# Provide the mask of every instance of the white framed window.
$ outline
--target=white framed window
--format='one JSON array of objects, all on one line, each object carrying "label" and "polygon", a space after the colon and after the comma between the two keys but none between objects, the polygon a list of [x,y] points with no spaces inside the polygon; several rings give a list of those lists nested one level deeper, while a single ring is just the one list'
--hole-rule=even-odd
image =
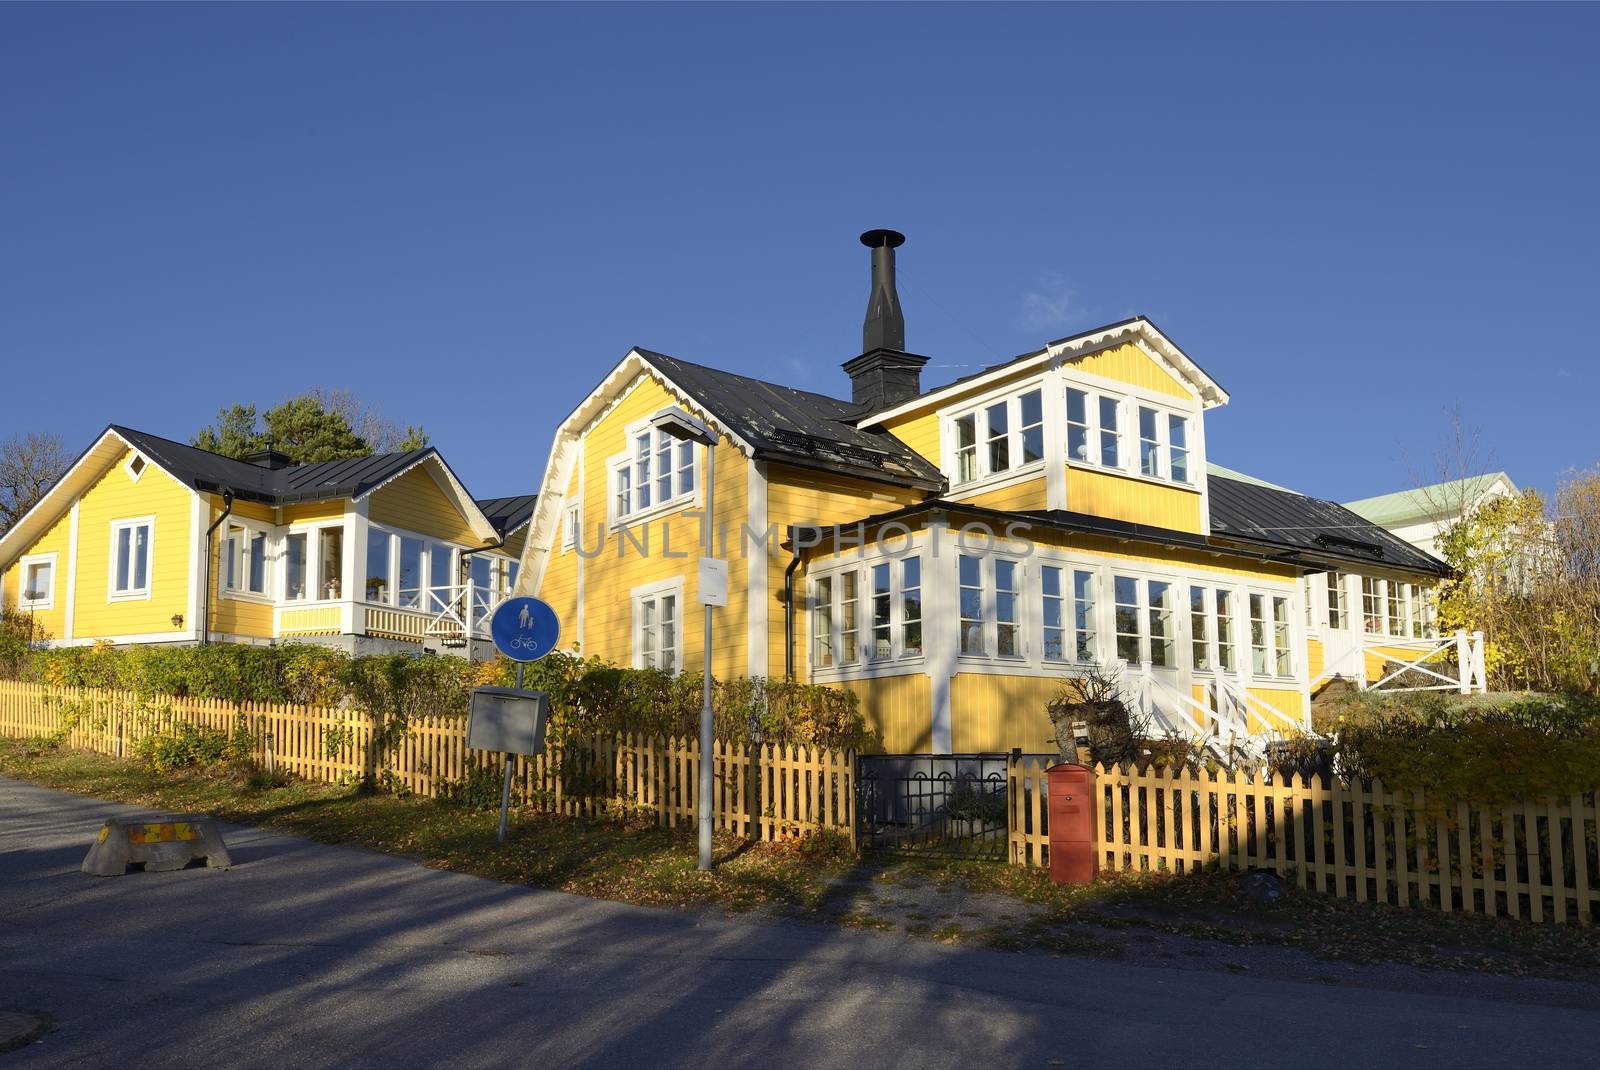
[{"label": "white framed window", "polygon": [[1338,572],[1324,573],[1325,596],[1327,615],[1327,625],[1329,629],[1342,630],[1349,628],[1345,574]]},{"label": "white framed window", "polygon": [[1095,620],[1095,597],[1096,573],[1090,570],[1069,568],[1058,565],[1040,565],[1040,580],[1042,656],[1046,661],[1075,661],[1079,663],[1094,663],[1097,659]]},{"label": "white framed window", "polygon": [[1293,676],[1293,658],[1290,598],[1285,595],[1271,595],[1250,591],[1248,599],[1251,652],[1251,671],[1255,676],[1289,678]]},{"label": "white framed window", "polygon": [[1132,664],[1146,664],[1154,667],[1177,668],[1177,632],[1174,583],[1168,580],[1122,575],[1113,576],[1113,591],[1117,657]]},{"label": "white framed window", "polygon": [[991,657],[1019,661],[1027,655],[1022,629],[1022,599],[1024,570],[1021,562],[1006,557],[963,554],[958,557],[959,616],[959,655],[971,657]]},{"label": "white framed window", "polygon": [[967,411],[955,414],[951,421],[953,450],[952,485],[959,486],[1035,466],[1044,462],[1044,396],[1042,387],[1034,386],[1009,396],[989,400]]},{"label": "white framed window", "polygon": [[112,521],[110,532],[110,562],[108,578],[108,599],[115,600],[149,598],[151,589],[151,572],[154,517]]},{"label": "white framed window", "polygon": [[230,522],[220,543],[219,562],[219,591],[230,596],[250,595],[269,598],[270,536],[265,528],[240,522]]},{"label": "white framed window", "polygon": [[1217,666],[1221,671],[1232,672],[1236,670],[1233,614],[1234,608],[1234,598],[1232,592],[1226,589],[1219,588],[1213,591],[1214,609],[1214,620],[1216,627],[1216,638]]},{"label": "white framed window", "polygon": [[1232,589],[1192,584],[1189,588],[1189,604],[1191,667],[1197,672],[1232,672],[1236,669],[1233,610],[1236,603]]},{"label": "white framed window", "polygon": [[628,451],[608,462],[613,493],[613,514],[615,519],[624,520],[644,513],[659,511],[689,502],[695,498],[698,486],[699,447],[695,443],[675,439],[664,431],[650,427],[646,424],[630,429]]},{"label": "white framed window", "polygon": [[563,551],[574,549],[581,537],[582,509],[582,502],[578,501],[567,505],[564,511],[562,539],[562,547]]},{"label": "white framed window", "polygon": [[862,663],[879,664],[923,655],[922,560],[918,554],[827,571],[811,580],[811,665],[814,670],[845,668]]},{"label": "white framed window", "polygon": [[343,597],[345,589],[343,551],[345,534],[343,525],[317,527],[315,534],[317,553],[317,593],[322,599],[335,600]]},{"label": "white framed window", "polygon": [[1197,671],[1210,671],[1215,667],[1212,652],[1212,616],[1208,603],[1208,589],[1201,586],[1189,586],[1189,599],[1191,654],[1191,667]]},{"label": "white framed window", "polygon": [[132,452],[123,466],[131,481],[137,482],[148,467],[148,460],[140,453]]},{"label": "white framed window", "polygon": [[1147,478],[1186,485],[1194,484],[1189,414],[1177,412],[1153,400],[1127,398],[1111,392],[1070,385],[1065,391],[1068,462],[1127,472]]},{"label": "white framed window", "polygon": [[312,585],[310,581],[313,574],[310,565],[310,556],[314,548],[309,531],[291,531],[284,536],[282,556],[283,566],[283,589],[282,596],[285,601],[302,601],[310,598]]},{"label": "white framed window", "polygon": [[48,610],[54,608],[58,553],[54,552],[23,556],[18,562],[18,574],[20,578],[20,586],[18,594],[18,608],[24,610]]},{"label": "white framed window", "polygon": [[394,587],[393,580],[395,565],[393,558],[393,537],[390,532],[376,527],[368,527],[367,539],[365,577],[365,596],[368,601],[386,604],[394,604]]},{"label": "white framed window", "polygon": [[282,538],[279,555],[282,599],[289,602],[337,600],[344,596],[344,526],[340,524],[328,525],[303,525],[291,529]]},{"label": "white framed window", "polygon": [[1383,622],[1383,607],[1380,592],[1380,580],[1364,575],[1361,579],[1362,597],[1363,623],[1364,632],[1372,634],[1380,634],[1384,631]]},{"label": "white framed window", "polygon": [[683,582],[680,577],[672,580],[635,589],[632,594],[633,610],[633,659],[635,668],[654,668],[673,673],[681,672],[683,660],[681,619],[683,603]]}]

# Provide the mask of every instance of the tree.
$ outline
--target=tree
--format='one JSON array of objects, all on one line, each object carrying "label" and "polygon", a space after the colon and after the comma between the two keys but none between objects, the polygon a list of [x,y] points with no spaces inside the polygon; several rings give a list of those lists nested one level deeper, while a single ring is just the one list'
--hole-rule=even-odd
[{"label": "tree", "polygon": [[13,436],[0,445],[0,534],[4,533],[40,501],[49,489],[65,472],[68,467],[60,437],[52,434],[29,433]]},{"label": "tree", "polygon": [[294,463],[315,463],[426,447],[429,437],[419,425],[402,428],[384,419],[376,408],[366,407],[346,391],[315,388],[259,414],[256,405],[235,404],[219,411],[216,424],[203,428],[190,441],[196,447],[238,459],[270,447],[287,455]]}]

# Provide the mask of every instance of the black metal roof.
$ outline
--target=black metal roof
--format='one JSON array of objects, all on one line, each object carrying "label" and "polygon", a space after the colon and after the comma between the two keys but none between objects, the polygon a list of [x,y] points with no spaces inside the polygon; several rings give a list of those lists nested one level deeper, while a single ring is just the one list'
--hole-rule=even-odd
[{"label": "black metal roof", "polygon": [[230,489],[238,498],[276,505],[360,496],[430,456],[438,456],[434,447],[272,469],[212,453],[192,446],[114,424],[110,428],[175,477],[197,489],[214,492]]},{"label": "black metal roof", "polygon": [[528,522],[533,514],[538,496],[533,494],[476,500],[477,504],[503,539]]},{"label": "black metal roof", "polygon": [[1220,539],[1248,544],[1279,547],[1297,557],[1384,566],[1403,571],[1447,575],[1449,566],[1337,503],[1212,474],[1207,480],[1213,541]]},{"label": "black metal roof", "polygon": [[728,429],[748,443],[760,459],[929,490],[943,490],[944,480],[936,467],[888,432],[861,430],[853,425],[864,413],[852,402],[702,366],[641,348],[637,351],[677,385],[696,399]]}]

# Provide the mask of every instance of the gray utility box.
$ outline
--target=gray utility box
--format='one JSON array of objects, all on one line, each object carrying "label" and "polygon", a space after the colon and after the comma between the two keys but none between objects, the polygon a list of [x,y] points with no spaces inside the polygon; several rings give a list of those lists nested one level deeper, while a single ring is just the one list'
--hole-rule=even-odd
[{"label": "gray utility box", "polygon": [[548,694],[541,691],[494,687],[478,687],[471,694],[467,735],[467,747],[479,750],[535,756],[543,751],[548,709]]}]

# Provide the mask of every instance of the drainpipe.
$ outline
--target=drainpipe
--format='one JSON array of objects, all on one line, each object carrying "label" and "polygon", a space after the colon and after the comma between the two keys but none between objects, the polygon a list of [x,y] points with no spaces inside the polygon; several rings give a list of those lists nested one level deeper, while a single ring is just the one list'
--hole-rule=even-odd
[{"label": "drainpipe", "polygon": [[206,531],[204,541],[204,556],[201,565],[200,620],[199,645],[208,645],[211,592],[211,569],[213,537],[214,532],[230,517],[234,500],[234,494],[230,488],[224,487],[222,491],[224,507],[222,512]]}]

